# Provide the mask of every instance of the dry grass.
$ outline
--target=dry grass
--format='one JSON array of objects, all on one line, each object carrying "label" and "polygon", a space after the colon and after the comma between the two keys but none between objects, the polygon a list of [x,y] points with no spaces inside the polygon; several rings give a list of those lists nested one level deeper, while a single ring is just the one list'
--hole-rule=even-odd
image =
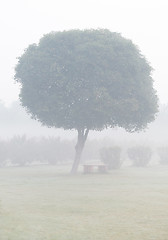
[{"label": "dry grass", "polygon": [[118,170],[105,175],[94,174],[92,175],[86,175],[80,174],[76,176],[70,176],[62,169],[55,167],[31,167],[27,168],[12,168],[0,169],[0,240],[168,240],[168,168],[160,168],[152,167],[145,169],[127,168]]}]

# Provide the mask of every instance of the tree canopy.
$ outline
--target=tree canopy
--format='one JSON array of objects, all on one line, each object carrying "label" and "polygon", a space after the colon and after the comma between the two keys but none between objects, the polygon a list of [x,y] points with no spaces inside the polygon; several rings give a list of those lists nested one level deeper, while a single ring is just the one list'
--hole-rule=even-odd
[{"label": "tree canopy", "polygon": [[52,32],[43,36],[38,43],[30,45],[19,59],[16,69],[15,80],[21,84],[21,88],[20,97],[22,104],[33,117],[49,127],[53,127],[67,129],[78,129],[78,142],[83,138],[83,143],[85,142],[89,130],[101,130],[105,128],[119,126],[124,128],[128,131],[137,131],[145,128],[149,122],[154,120],[157,109],[157,98],[156,93],[153,87],[153,80],[151,76],[152,68],[140,51],[137,46],[133,44],[131,40],[123,38],[120,34],[112,32],[106,29],[100,29],[92,30],[72,30],[60,32]]},{"label": "tree canopy", "polygon": [[43,124],[52,127],[68,129],[88,128],[92,130],[100,130],[106,127],[120,126],[129,131],[139,130],[146,127],[147,123],[152,121],[157,110],[157,99],[153,85],[153,81],[151,77],[151,67],[139,50],[131,41],[124,38],[119,34],[111,32],[105,29],[98,30],[74,30],[59,32],[53,32],[43,36],[40,40],[38,44],[33,44],[28,47],[20,58],[16,70],[15,80],[21,83],[21,89],[20,98],[22,103],[31,114],[33,118],[40,120]]}]

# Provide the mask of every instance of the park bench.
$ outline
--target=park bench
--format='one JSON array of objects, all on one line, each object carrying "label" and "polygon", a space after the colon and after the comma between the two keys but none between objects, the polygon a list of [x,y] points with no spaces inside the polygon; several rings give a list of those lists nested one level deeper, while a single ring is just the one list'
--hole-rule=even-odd
[{"label": "park bench", "polygon": [[83,165],[83,170],[84,174],[88,174],[96,172],[101,173],[107,173],[107,166],[103,164],[87,164]]}]

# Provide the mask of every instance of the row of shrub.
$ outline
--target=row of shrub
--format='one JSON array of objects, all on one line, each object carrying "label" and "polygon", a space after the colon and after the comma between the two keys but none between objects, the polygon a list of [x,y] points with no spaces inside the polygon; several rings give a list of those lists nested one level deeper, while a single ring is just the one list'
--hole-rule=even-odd
[{"label": "row of shrub", "polygon": [[[150,162],[152,157],[152,153],[153,153],[150,147],[142,146],[133,146],[135,147],[128,148],[127,151],[127,155],[133,166],[140,167],[146,167]],[[113,169],[117,169],[120,168],[123,162],[123,161],[121,158],[121,148],[117,146],[115,147],[102,148],[100,151],[100,157],[102,162],[107,165],[109,170]],[[158,153],[160,160],[160,164],[165,165],[167,164],[168,166],[168,147],[162,147],[158,149]]]},{"label": "row of shrub", "polygon": [[[73,161],[74,155],[74,147],[76,142],[72,140],[62,140],[59,138],[54,137],[28,138],[25,136],[16,136],[11,139],[5,141],[0,139],[0,167],[11,165],[16,165],[22,166],[34,164],[66,164]],[[110,142],[94,140],[88,140],[83,153],[83,161],[100,160],[107,165],[109,169],[115,169],[120,168],[123,163],[123,159],[127,159],[127,158],[131,161],[133,166],[139,167],[143,167],[147,166],[150,162],[152,158],[153,154],[153,150],[149,147],[143,146],[127,147],[126,155],[124,150],[126,146],[114,146],[114,143]],[[168,147],[163,147],[158,149],[158,155],[160,160],[160,164],[168,164]],[[114,147],[103,147],[105,145]]]},{"label": "row of shrub", "polygon": [[35,163],[51,164],[66,163],[71,160],[73,159],[74,153],[74,143],[71,141],[65,140],[61,141],[60,138],[48,137],[50,138],[41,137],[43,138],[35,138],[27,139],[26,136],[16,136],[11,139],[6,141],[0,141],[0,167],[6,166],[9,165],[17,165],[21,166],[28,165]]}]

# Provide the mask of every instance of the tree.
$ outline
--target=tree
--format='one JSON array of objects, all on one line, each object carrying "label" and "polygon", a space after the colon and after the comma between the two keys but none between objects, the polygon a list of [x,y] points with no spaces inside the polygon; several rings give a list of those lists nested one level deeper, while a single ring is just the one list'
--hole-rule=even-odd
[{"label": "tree", "polygon": [[150,162],[152,155],[152,149],[151,151],[150,147],[144,146],[134,146],[136,147],[129,148],[127,151],[128,156],[133,163],[134,166],[139,167],[146,167],[149,162]]},{"label": "tree", "polygon": [[72,173],[76,172],[79,164],[81,155],[89,132],[91,130],[102,130],[108,127],[120,126],[131,132],[140,130],[145,128],[149,122],[154,120],[157,109],[157,97],[154,89],[151,74],[152,69],[147,61],[136,46],[131,41],[124,38],[119,34],[111,32],[106,29],[90,30],[72,30],[60,32],[52,32],[43,36],[40,40],[38,44],[33,44],[28,47],[19,59],[16,69],[15,80],[20,83],[21,87],[20,98],[22,104],[27,110],[31,114],[32,118],[36,119],[46,126],[67,129],[76,129],[78,133],[78,140],[76,146],[76,153],[74,163],[72,169]]},{"label": "tree", "polygon": [[122,164],[121,155],[121,148],[118,146],[112,146],[114,147],[109,147],[101,148],[100,151],[100,157],[103,163],[106,164],[109,170],[115,169],[119,169],[120,168]]},{"label": "tree", "polygon": [[7,161],[9,157],[7,149],[8,149],[7,146],[7,142],[5,141],[0,140],[0,167],[2,167],[6,166],[7,162]]},{"label": "tree", "polygon": [[160,164],[164,165],[168,165],[168,147],[166,146],[162,146],[164,147],[160,147],[158,150],[158,154],[160,159],[160,162],[159,160]]}]

